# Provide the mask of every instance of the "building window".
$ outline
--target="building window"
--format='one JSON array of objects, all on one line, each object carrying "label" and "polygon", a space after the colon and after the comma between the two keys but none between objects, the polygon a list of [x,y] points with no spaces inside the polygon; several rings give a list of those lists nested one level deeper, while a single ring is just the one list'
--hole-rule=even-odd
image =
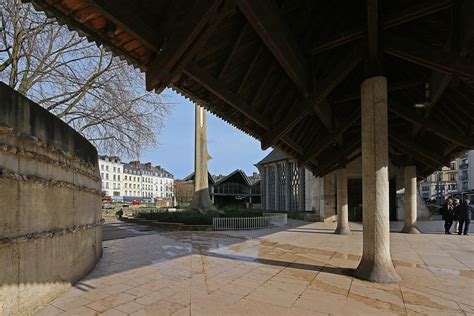
[{"label": "building window", "polygon": [[104,165],[101,165],[101,170],[104,170]]},{"label": "building window", "polygon": [[120,181],[120,175],[117,175],[117,180]]},{"label": "building window", "polygon": [[109,166],[106,166],[106,171],[109,171]]},{"label": "building window", "polygon": [[106,180],[110,179],[109,178],[109,174],[107,172],[106,174]]},{"label": "building window", "polygon": [[117,175],[113,174],[113,181],[116,181],[116,176]]},{"label": "building window", "polygon": [[109,188],[109,184],[107,181],[105,184],[105,188],[108,189]]},{"label": "building window", "polygon": [[116,167],[113,167],[113,172],[116,172]]}]

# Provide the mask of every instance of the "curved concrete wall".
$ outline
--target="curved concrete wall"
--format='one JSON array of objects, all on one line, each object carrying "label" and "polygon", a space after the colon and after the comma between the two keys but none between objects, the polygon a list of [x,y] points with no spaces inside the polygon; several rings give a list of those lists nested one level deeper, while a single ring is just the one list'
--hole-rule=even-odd
[{"label": "curved concrete wall", "polygon": [[0,315],[26,314],[55,297],[93,268],[100,257],[102,250],[100,181],[96,149],[85,139],[66,124],[44,109],[0,82],[0,285]]}]

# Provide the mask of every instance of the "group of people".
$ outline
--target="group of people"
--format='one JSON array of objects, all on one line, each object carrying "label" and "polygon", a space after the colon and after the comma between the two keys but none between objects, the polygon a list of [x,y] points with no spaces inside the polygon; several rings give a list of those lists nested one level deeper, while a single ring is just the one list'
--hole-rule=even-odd
[{"label": "group of people", "polygon": [[443,206],[442,211],[443,219],[445,222],[444,229],[445,227],[445,234],[451,234],[451,228],[454,223],[454,232],[461,236],[461,234],[468,235],[469,233],[469,227],[471,219],[473,207],[468,199],[464,199],[461,204],[459,199],[448,199]]}]

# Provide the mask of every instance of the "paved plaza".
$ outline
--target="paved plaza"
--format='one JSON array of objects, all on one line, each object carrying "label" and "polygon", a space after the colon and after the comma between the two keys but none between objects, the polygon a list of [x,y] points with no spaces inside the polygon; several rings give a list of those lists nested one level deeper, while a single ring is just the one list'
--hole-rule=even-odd
[{"label": "paved plaza", "polygon": [[442,229],[442,222],[423,222],[418,226],[427,234],[411,235],[396,233],[403,223],[392,223],[391,244],[392,257],[397,271],[403,280],[400,284],[379,284],[362,281],[351,276],[359,261],[362,250],[361,224],[351,223],[352,236],[333,235],[335,224],[313,223],[292,221],[286,230],[267,230],[243,232],[165,232],[107,241],[103,242],[104,254],[96,268],[67,292],[38,311],[35,315],[53,315],[57,314],[78,315],[195,315],[369,315],[465,315],[474,314],[474,238],[470,236],[444,235],[439,233]]}]

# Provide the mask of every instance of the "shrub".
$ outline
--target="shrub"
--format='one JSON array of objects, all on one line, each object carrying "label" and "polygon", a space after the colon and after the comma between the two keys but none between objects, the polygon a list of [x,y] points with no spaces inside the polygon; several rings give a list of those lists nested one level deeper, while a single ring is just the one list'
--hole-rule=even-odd
[{"label": "shrub", "polygon": [[218,216],[218,212],[209,212],[206,214],[201,214],[195,211],[184,211],[182,212],[175,212],[153,213],[140,213],[136,216],[139,218],[143,218],[149,220],[153,220],[161,222],[165,222],[182,223],[186,225],[212,225],[212,218]]}]

